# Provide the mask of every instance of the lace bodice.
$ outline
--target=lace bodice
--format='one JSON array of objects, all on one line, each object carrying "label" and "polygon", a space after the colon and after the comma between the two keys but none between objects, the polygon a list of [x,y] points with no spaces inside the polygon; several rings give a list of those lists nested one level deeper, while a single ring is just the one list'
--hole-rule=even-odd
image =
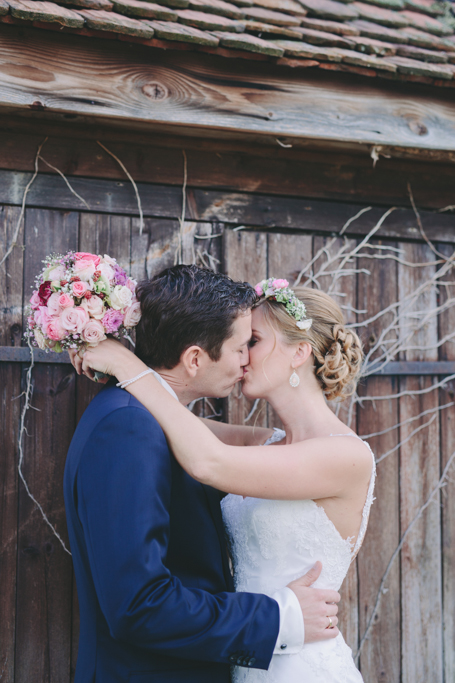
[{"label": "lace bodice", "polygon": [[[272,594],[307,572],[318,559],[322,562],[322,571],[314,586],[322,588],[339,589],[347,573],[349,566],[359,549],[365,536],[370,508],[373,501],[375,474],[374,457],[370,448],[373,464],[371,477],[356,543],[350,538],[344,540],[323,508],[311,500],[284,501],[253,498],[230,494],[222,500],[222,512],[233,562],[236,590]],[[299,668],[313,659],[313,670],[323,672],[323,678],[303,676],[304,669],[298,669],[298,675],[288,671],[276,677],[276,669],[284,666],[284,662],[294,660],[294,655],[273,657],[269,672],[247,672],[236,666],[233,681],[266,681],[282,683],[304,680],[309,683],[313,681],[358,681],[362,680],[352,661],[350,653],[340,634],[335,640],[304,646]],[[344,678],[333,677],[330,673],[335,652],[340,656],[348,673]],[[286,434],[281,430],[277,430],[265,445],[282,440]],[[314,663],[327,656],[329,669],[325,670]],[[353,434],[334,435],[360,438]]]}]

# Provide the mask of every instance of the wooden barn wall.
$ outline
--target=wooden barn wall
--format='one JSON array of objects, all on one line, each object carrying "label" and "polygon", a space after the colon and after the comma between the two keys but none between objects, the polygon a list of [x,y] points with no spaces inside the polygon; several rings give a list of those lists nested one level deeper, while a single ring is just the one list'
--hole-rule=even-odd
[{"label": "wooden barn wall", "polygon": [[[139,183],[145,217],[142,235],[133,190],[126,179],[71,174],[71,186],[87,200],[91,211],[85,210],[57,174],[40,174],[29,194],[16,246],[0,273],[0,346],[20,347],[24,320],[22,309],[42,260],[50,252],[74,249],[112,254],[138,280],[174,263],[176,250],[181,239],[184,263],[199,259],[231,275],[254,283],[272,273],[292,280],[334,232],[373,197],[344,195],[347,202],[324,201],[310,189],[307,196],[243,194],[220,188],[189,186],[185,229],[180,233],[182,189],[177,185]],[[0,462],[1,525],[0,586],[0,679],[2,683],[70,683],[73,679],[77,653],[78,616],[76,591],[70,558],[37,511],[19,479],[17,440],[27,365],[16,362],[0,362],[2,442]],[[409,539],[391,573],[371,635],[363,648],[360,665],[366,683],[453,683],[455,672],[455,499],[453,484],[441,507],[435,505],[424,511],[419,531]],[[427,431],[389,456],[378,468],[376,498],[364,547],[352,566],[342,591],[341,630],[355,651],[372,610],[382,576],[404,529],[435,482],[455,447],[453,428],[455,408],[444,410]],[[67,545],[62,485],[65,456],[78,419],[99,388],[76,375],[69,365],[39,362],[33,371],[33,409],[27,414],[23,472],[32,492]],[[417,285],[406,268],[394,261],[368,261],[369,281],[360,273],[342,279],[343,290],[353,310],[367,310],[370,316]],[[23,190],[30,177],[29,167],[22,160],[13,168],[10,154],[0,173],[0,255],[11,241],[19,216]],[[427,246],[419,238],[409,205],[391,219],[377,239],[404,250],[409,260],[432,260]],[[409,398],[404,397],[358,408],[355,418],[358,434],[366,434],[397,423],[410,411]],[[373,377],[362,384],[362,393],[386,396],[409,388],[424,388],[433,378]],[[428,211],[421,214],[439,249],[452,254],[455,239],[453,216]],[[225,404],[225,418],[241,423],[252,406],[236,391]],[[422,396],[421,411],[449,402],[454,395],[450,387]],[[374,452],[385,453],[398,443],[396,430],[370,440]],[[440,317],[440,330],[434,326],[424,334],[432,338],[443,337],[455,322],[453,309]],[[431,358],[418,353],[406,360],[455,360],[453,345],[445,344]],[[348,237],[354,243],[371,228],[371,216],[353,226]],[[259,416],[259,424],[278,425],[277,417],[266,407]],[[441,208],[449,193],[424,203],[429,208]],[[379,321],[363,332],[365,341],[379,330]],[[373,216],[381,216],[385,200],[378,201]],[[78,155],[78,167],[88,168]]]}]

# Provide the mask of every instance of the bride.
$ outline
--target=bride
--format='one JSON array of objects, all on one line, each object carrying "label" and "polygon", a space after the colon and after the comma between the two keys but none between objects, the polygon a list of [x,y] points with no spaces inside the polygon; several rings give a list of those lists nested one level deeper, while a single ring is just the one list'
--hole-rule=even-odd
[{"label": "bride", "polygon": [[[362,362],[361,344],[355,332],[346,328],[341,310],[329,296],[320,291],[303,288],[292,292],[286,281],[270,278],[256,286],[259,301],[253,311],[249,363],[245,368],[242,390],[247,399],[263,398],[272,406],[282,421],[284,430],[228,426],[196,417],[167,393],[143,362],[117,342],[109,340],[86,350],[81,367],[91,377],[94,370],[111,374],[152,413],[164,431],[174,455],[187,472],[198,481],[229,493],[222,501],[222,511],[234,565],[236,590],[271,594],[306,572],[319,559],[324,567],[315,587],[338,590],[363,541],[373,496],[375,472],[374,457],[368,445],[336,417],[325,400],[342,400],[351,393]],[[299,653],[286,656],[274,655],[268,671],[233,667],[234,683],[361,683],[362,678],[354,663],[350,649],[340,633],[335,639],[306,644]],[[328,616],[328,628],[335,625]]]}]

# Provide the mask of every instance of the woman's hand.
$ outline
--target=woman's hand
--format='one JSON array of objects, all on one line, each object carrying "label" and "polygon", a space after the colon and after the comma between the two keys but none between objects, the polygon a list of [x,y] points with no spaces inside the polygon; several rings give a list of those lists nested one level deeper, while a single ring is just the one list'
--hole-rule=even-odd
[{"label": "woman's hand", "polygon": [[119,381],[124,381],[130,379],[148,367],[130,351],[118,341],[111,339],[107,339],[96,346],[87,348],[79,354],[82,358],[80,368],[82,372],[92,379],[95,371],[116,377]]}]

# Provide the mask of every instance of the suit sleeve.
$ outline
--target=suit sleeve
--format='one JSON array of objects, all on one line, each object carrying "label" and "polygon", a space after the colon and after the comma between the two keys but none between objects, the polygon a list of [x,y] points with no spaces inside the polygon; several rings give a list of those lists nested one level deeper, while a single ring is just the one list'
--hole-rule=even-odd
[{"label": "suit sleeve", "polygon": [[86,443],[78,474],[78,510],[87,543],[90,566],[101,608],[113,637],[170,656],[225,663],[235,663],[266,670],[270,662],[279,630],[279,607],[275,600],[259,594],[225,592],[217,594],[185,587],[166,567],[166,556],[169,537],[169,513],[171,482],[171,466],[169,449],[161,428],[148,411],[130,405],[112,413],[99,424]]}]

